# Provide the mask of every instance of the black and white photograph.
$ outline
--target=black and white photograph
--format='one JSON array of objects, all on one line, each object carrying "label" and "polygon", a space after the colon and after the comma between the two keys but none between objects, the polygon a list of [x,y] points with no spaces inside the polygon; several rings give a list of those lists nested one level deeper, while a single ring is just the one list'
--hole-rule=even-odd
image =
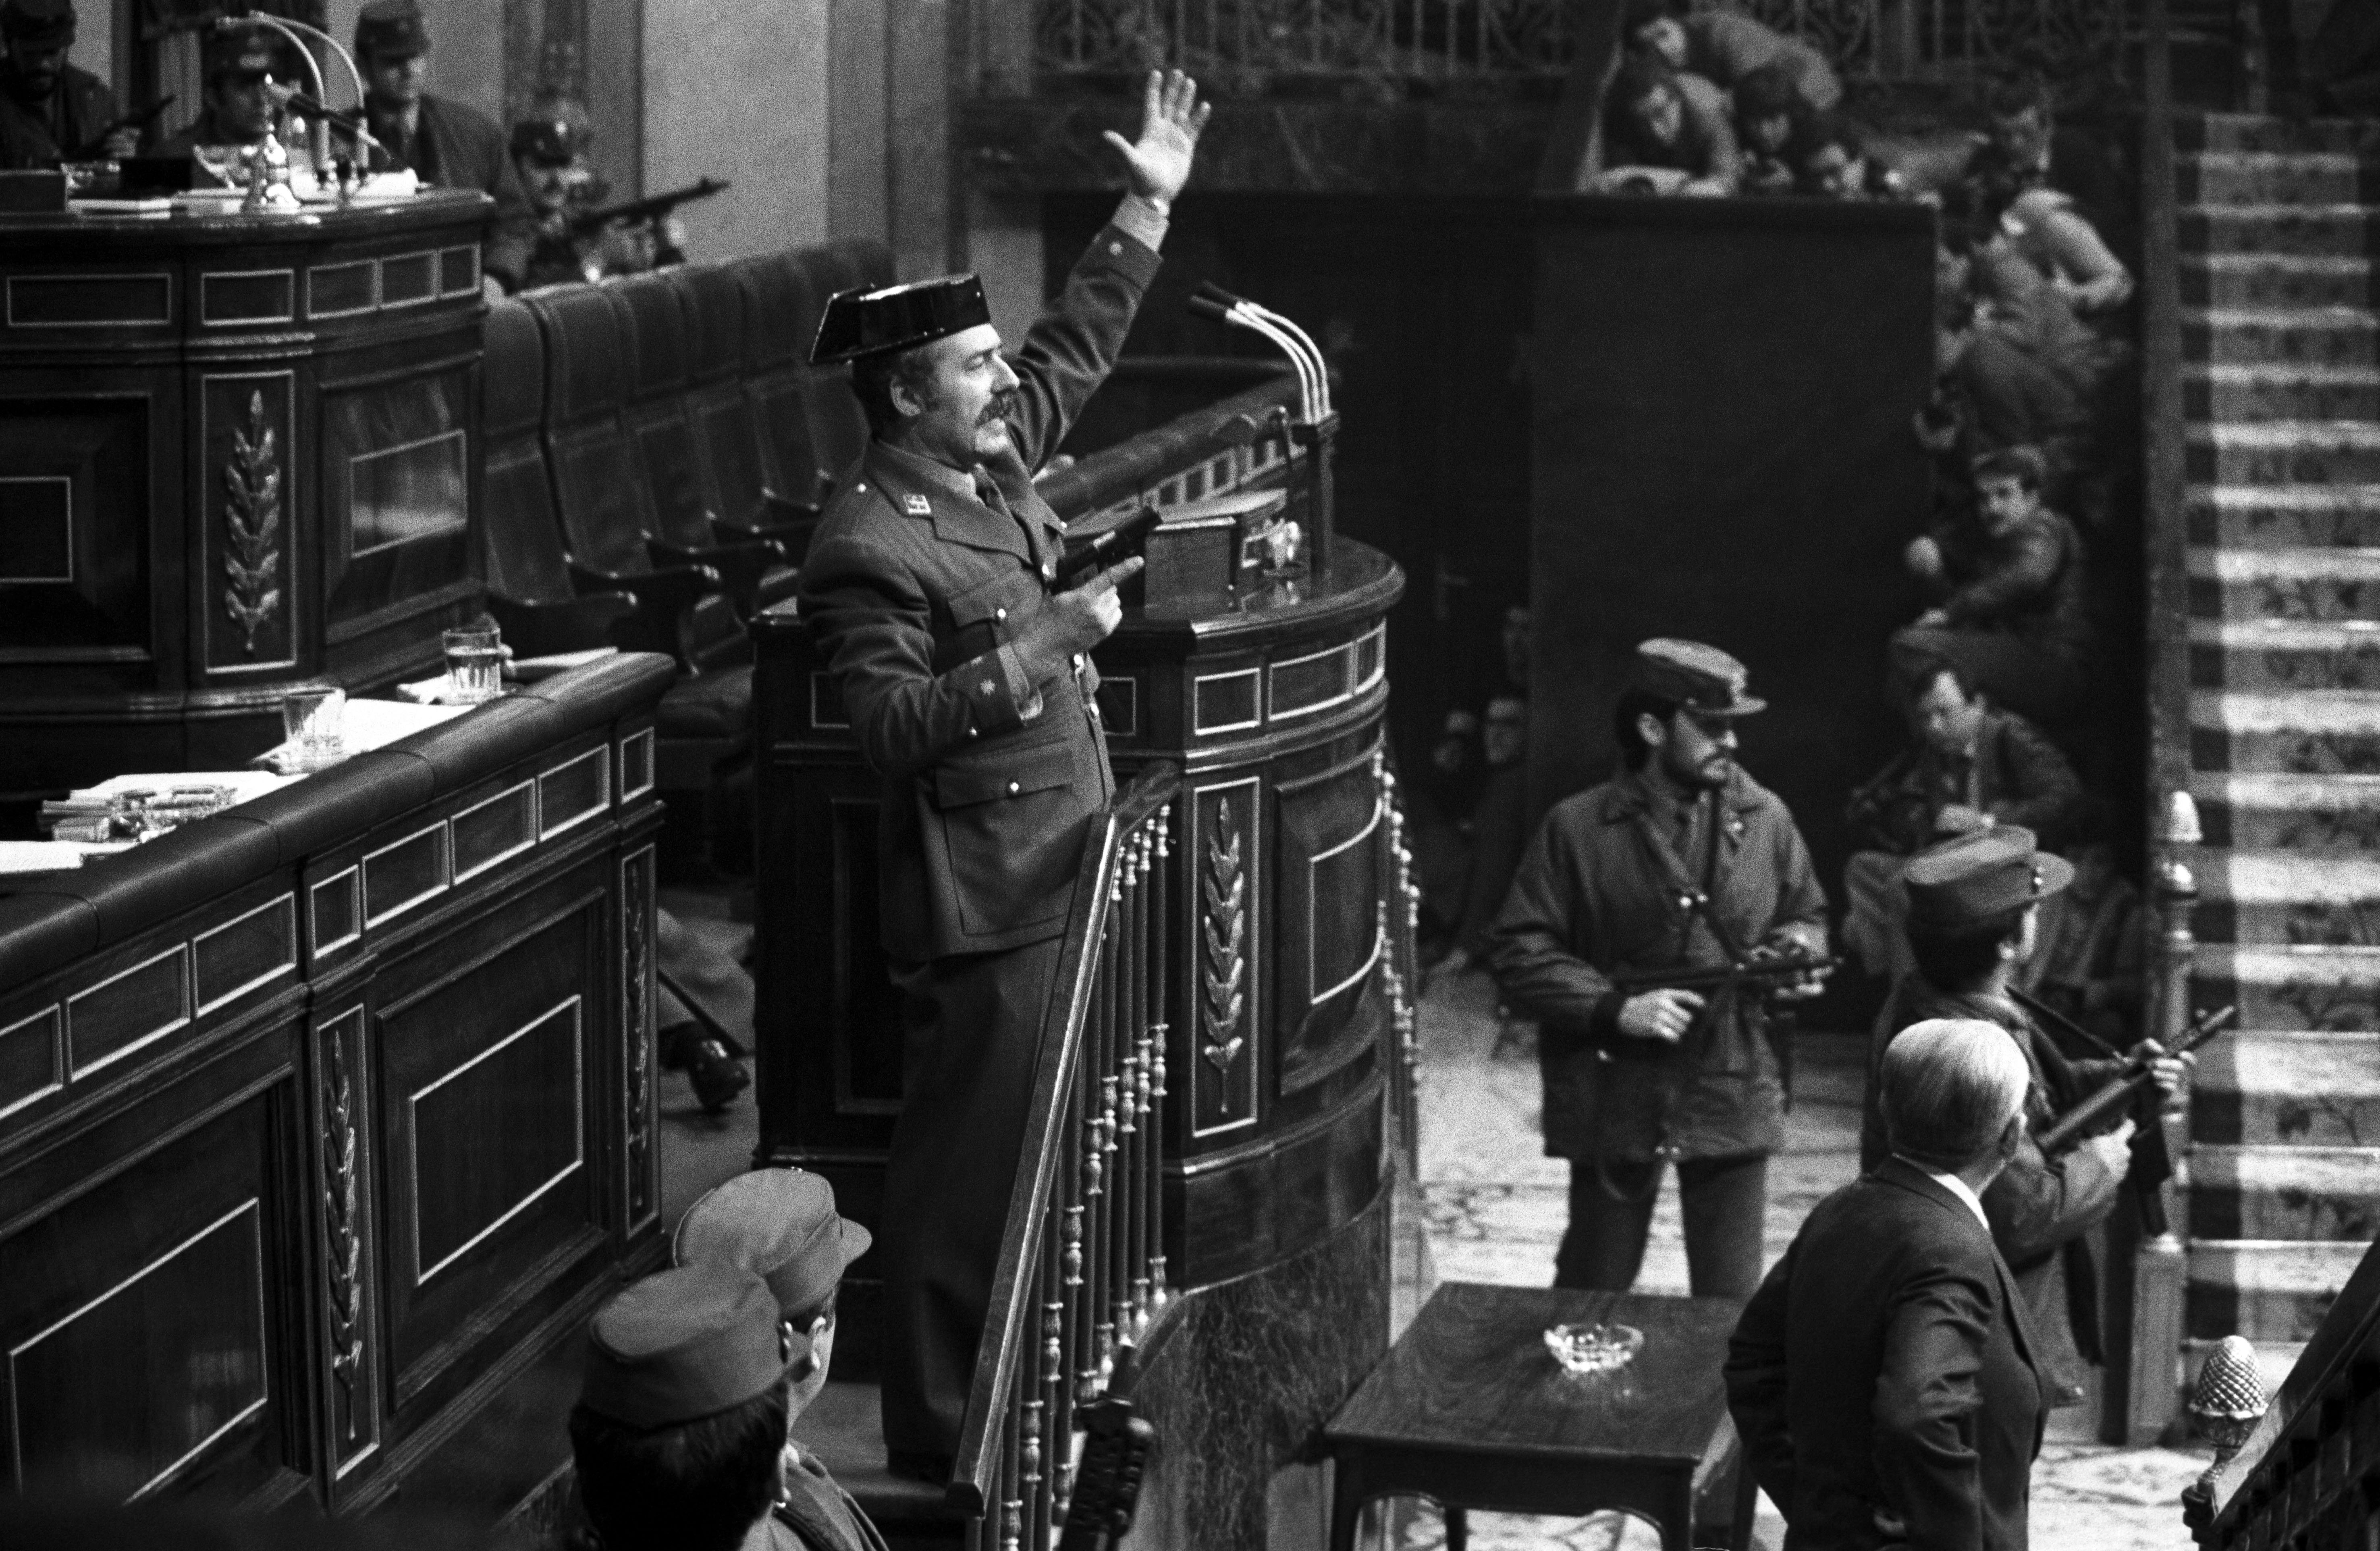
[{"label": "black and white photograph", "polygon": [[42,1551],[2319,1551],[2380,1545],[2380,0],[0,0],[0,1549]]}]

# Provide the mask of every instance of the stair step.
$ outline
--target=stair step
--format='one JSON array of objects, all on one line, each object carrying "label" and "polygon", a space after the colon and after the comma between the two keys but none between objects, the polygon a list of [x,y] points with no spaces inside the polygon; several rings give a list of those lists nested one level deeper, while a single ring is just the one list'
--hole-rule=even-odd
[{"label": "stair step", "polygon": [[2189,624],[2192,683],[2198,687],[2252,691],[2283,691],[2303,689],[2380,690],[2380,620],[2192,619]]},{"label": "stair step", "polygon": [[2260,1344],[2266,1340],[2302,1342],[2309,1339],[2369,1247],[2369,1242],[2297,1240],[2193,1241],[2188,1246],[2188,1333],[2207,1339],[2237,1332]]},{"label": "stair step", "polygon": [[[2296,848],[2262,850],[2209,850],[2200,854],[2194,870],[2204,898],[2196,924],[2201,939],[2245,949],[2360,949],[2380,943],[2380,816],[2365,813],[2323,824],[2304,821]],[[2347,841],[2326,850],[2306,842],[2318,837]]]},{"label": "stair step", "polygon": [[2203,897],[2242,904],[2341,904],[2380,902],[2380,859],[2351,855],[2328,856],[2274,851],[2219,850],[2202,853],[2195,870]]},{"label": "stair step", "polygon": [[2233,551],[2192,548],[2189,556],[2191,611],[2193,617],[2252,620],[2342,621],[2380,619],[2380,550],[2355,548],[2247,549]]},{"label": "stair step", "polygon": [[2360,1148],[2380,1140],[2380,1036],[2369,1033],[2306,1030],[2242,1030],[2225,1035],[2203,1048],[2191,1085],[2192,1171],[2210,1144]]},{"label": "stair step", "polygon": [[2277,852],[2380,852],[2380,776],[2276,774],[2241,771],[2206,771],[2194,774],[2192,782],[2209,845]]},{"label": "stair step", "polygon": [[2192,486],[2186,493],[2191,543],[2235,549],[2342,548],[2380,547],[2380,484],[2328,486]]},{"label": "stair step", "polygon": [[2200,943],[2195,953],[2197,1003],[2210,1007],[2236,1001],[2245,1028],[2380,1032],[2380,948],[2245,944]]},{"label": "stair step", "polygon": [[2188,477],[2201,482],[2246,485],[2366,483],[2380,478],[2380,423],[2351,420],[2276,420],[2191,425],[2186,431]]},{"label": "stair step", "polygon": [[2182,373],[2186,418],[2202,422],[2380,421],[2380,366],[2204,362],[2187,366]]},{"label": "stair step", "polygon": [[2190,1153],[2191,1223],[2192,1232],[2207,1240],[2346,1242],[2367,1247],[2380,1231],[2380,1148],[2359,1146],[2262,1145],[2256,1146],[2197,1145]]},{"label": "stair step", "polygon": [[2339,152],[2368,156],[2380,151],[2380,123],[2350,118],[2286,119],[2269,115],[2237,114],[2207,114],[2179,116],[2176,121],[2176,145],[2186,151],[2263,152]]},{"label": "stair step", "polygon": [[2369,368],[2380,364],[2380,321],[2367,309],[2350,307],[2185,309],[2181,316],[2184,361],[2232,365],[2298,365]]},{"label": "stair step", "polygon": [[2229,253],[2253,252],[2346,258],[2365,256],[2374,222],[2374,211],[2355,202],[2313,205],[2273,203],[2190,206],[2178,212],[2179,245],[2182,252]]},{"label": "stair step", "polygon": [[2371,202],[2372,170],[2355,152],[2345,151],[2200,151],[2179,157],[2177,196],[2181,205],[2349,204]]},{"label": "stair step", "polygon": [[2183,254],[2178,265],[2181,303],[2187,307],[2368,308],[2374,304],[2374,271],[2366,257],[2319,257],[2254,252]]}]

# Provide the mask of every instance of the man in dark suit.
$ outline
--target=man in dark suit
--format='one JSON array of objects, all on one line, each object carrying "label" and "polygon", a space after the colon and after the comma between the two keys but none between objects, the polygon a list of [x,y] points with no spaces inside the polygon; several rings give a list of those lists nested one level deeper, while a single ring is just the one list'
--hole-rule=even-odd
[{"label": "man in dark suit", "polygon": [[373,171],[412,170],[423,185],[478,189],[494,199],[496,221],[486,246],[481,267],[507,291],[520,288],[534,238],[533,221],[502,132],[492,121],[461,103],[430,94],[425,89],[430,40],[418,0],[371,0],[357,15],[354,53],[366,79],[366,112],[370,131],[382,149],[372,155]]},{"label": "man in dark suit", "polygon": [[101,135],[117,116],[115,98],[99,79],[67,62],[67,54],[76,37],[78,18],[72,0],[0,0],[0,171],[54,168],[66,160],[133,154],[139,132],[124,127]]},{"label": "man in dark suit", "polygon": [[[2057,1158],[2045,1157],[2032,1136],[2115,1075],[2124,1062],[2111,1056],[2070,1057],[2010,995],[2014,974],[2034,951],[2040,903],[2070,886],[2074,869],[2059,856],[2037,852],[2031,832],[2005,824],[1938,846],[1912,859],[1902,872],[1913,971],[1898,981],[1875,1026],[1862,1144],[1863,1167],[1878,1167],[1890,1148],[1879,1073],[1902,1031],[1922,1022],[1945,1018],[1979,1021],[2000,1030],[2029,1068],[2028,1132],[1983,1199],[1997,1244],[2013,1272],[2040,1342],[2035,1352],[2054,1407],[2079,1403],[2085,1394],[2085,1364],[2100,1362],[2096,1272],[2086,1234],[2110,1212],[2131,1163],[2129,1119]],[[2194,1058],[2171,1058],[2151,1040],[2134,1048],[2148,1060],[2160,1095],[2174,1093]]]},{"label": "man in dark suit", "polygon": [[1978,1197],[2020,1145],[2029,1074],[2021,1054],[1992,1024],[1944,1020],[1916,1024],[1892,1045],[1882,1078],[1893,1154],[1881,1167],[1823,1200],[1743,1311],[1724,1368],[1729,1401],[1750,1468],[1787,1521],[1786,1551],[1906,1545],[1912,1551],[2024,1551],[2031,1465],[2043,1437],[2048,1399],[2022,1301],[1991,1238]]},{"label": "man in dark suit", "polygon": [[1013,357],[1004,356],[974,275],[833,297],[810,357],[815,366],[847,361],[874,434],[823,514],[804,563],[798,606],[840,684],[859,749],[882,780],[880,830],[881,936],[903,994],[906,1029],[904,1108],[894,1132],[879,1223],[885,1292],[883,1424],[893,1469],[946,1479],[963,1418],[1029,1098],[1036,1052],[1086,835],[1114,791],[1087,653],[1121,619],[1115,584],[1139,569],[1135,558],[1067,591],[1051,592],[1063,529],[1032,483],[1113,362],[1159,261],[1157,250],[1207,116],[1191,80],[1151,75],[1138,141],[1112,133],[1132,190]]}]

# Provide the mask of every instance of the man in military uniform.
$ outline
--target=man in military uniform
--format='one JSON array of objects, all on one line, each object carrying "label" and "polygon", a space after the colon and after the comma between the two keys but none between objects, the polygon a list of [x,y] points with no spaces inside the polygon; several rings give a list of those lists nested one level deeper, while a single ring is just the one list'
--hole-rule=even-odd
[{"label": "man in military uniform", "polygon": [[96,77],[67,62],[77,30],[77,14],[71,0],[0,0],[0,171],[55,167],[67,160],[133,155],[139,133],[129,127],[106,132],[119,113],[113,93]]},{"label": "man in military uniform", "polygon": [[204,109],[196,121],[160,142],[152,153],[160,157],[194,157],[200,148],[231,151],[261,144],[273,130],[285,97],[274,82],[282,65],[272,37],[259,29],[242,28],[204,33],[202,48]]},{"label": "man in military uniform", "polygon": [[567,1422],[581,1505],[604,1551],[674,1551],[688,1545],[737,1545],[744,1551],[805,1551],[805,1544],[771,1507],[784,1492],[791,1389],[808,1381],[820,1363],[805,1338],[786,1326],[768,1285],[754,1271],[730,1265],[704,1264],[663,1271],[628,1285],[597,1312],[589,1328],[581,1398]]},{"label": "man in military uniform", "polygon": [[[796,1420],[824,1387],[832,1358],[839,1282],[848,1266],[868,1249],[872,1237],[864,1227],[839,1217],[832,1187],[820,1175],[797,1169],[771,1168],[735,1175],[698,1198],[683,1217],[673,1236],[672,1255],[676,1266],[716,1265],[754,1271],[767,1282],[787,1327],[808,1343],[812,1368],[789,1389],[789,1421]],[[789,1437],[785,1444],[781,1492],[773,1512],[809,1551],[885,1551],[885,1542],[872,1522],[818,1458]]]},{"label": "man in military uniform", "polygon": [[496,224],[486,247],[481,267],[510,291],[520,287],[533,237],[528,204],[513,167],[504,135],[491,120],[464,104],[425,91],[430,41],[418,0],[370,0],[357,16],[354,53],[365,78],[368,128],[382,149],[372,153],[372,172],[409,167],[424,185],[479,189],[496,200]]},{"label": "man in military uniform", "polygon": [[510,150],[535,223],[535,240],[527,262],[524,288],[638,273],[685,260],[683,228],[674,215],[633,225],[608,224],[597,231],[574,230],[573,219],[586,203],[584,192],[591,176],[583,161],[586,135],[583,125],[559,115],[517,121],[511,131]]},{"label": "man in military uniform", "polygon": [[1062,527],[1032,482],[1112,364],[1155,270],[1172,201],[1186,181],[1207,111],[1177,71],[1149,79],[1138,141],[1111,132],[1132,189],[1013,358],[1004,356],[974,275],[833,297],[810,357],[814,366],[847,361],[874,435],[822,515],[803,567],[799,608],[839,681],[858,747],[880,780],[880,935],[903,994],[906,1029],[904,1108],[893,1135],[880,1217],[885,1298],[883,1423],[893,1468],[922,1477],[947,1477],[968,1392],[1028,1101],[1036,1051],[1086,835],[1113,790],[1087,653],[1121,619],[1115,584],[1139,568],[1133,559],[1070,590],[1052,593]]},{"label": "man in military uniform", "polygon": [[[1914,856],[1903,870],[1909,943],[1917,967],[1897,984],[1874,1029],[1862,1137],[1862,1168],[1873,1169],[1890,1153],[1878,1097],[1882,1057],[1899,1033],[1926,1019],[1982,1020],[2006,1030],[2032,1069],[2026,1133],[2004,1171],[1981,1194],[1986,1218],[2040,1339],[2036,1358],[2053,1390],[2052,1406],[2072,1406],[2083,1398],[2084,1363],[2100,1362],[2095,1270],[2084,1235],[2111,1210],[2131,1160],[2129,1120],[2057,1159],[2046,1159],[2031,1137],[2117,1073],[2120,1059],[2070,1059],[2010,993],[2010,980],[2035,946],[2039,904],[2070,884],[2073,869],[2060,857],[2037,851],[2034,834],[2010,824],[1959,838]],[[2143,1042],[2160,1094],[2170,1095],[2193,1058],[2168,1059],[2154,1042]]]},{"label": "man in military uniform", "polygon": [[[1638,647],[1633,684],[1615,708],[1614,733],[1625,768],[1610,781],[1558,803],[1530,842],[1491,936],[1489,961],[1506,1002],[1538,1024],[1546,1152],[1571,1160],[1570,1224],[1557,1255],[1556,1286],[1626,1290],[1637,1278],[1663,1164],[1677,1165],[1693,1293],[1747,1298],[1760,1282],[1767,1157],[1782,1143],[1783,1073],[1758,991],[1723,985],[1709,997],[1683,988],[1618,989],[1615,975],[1727,966],[1730,942],[1744,953],[1824,953],[1826,897],[1789,810],[1735,764],[1736,721],[1766,705],[1745,693],[1746,670],[1728,654],[1701,643],[1655,638]],[[1816,993],[1815,975],[1782,986],[1785,998]],[[1708,900],[1708,915],[1684,904],[1689,894]]]}]

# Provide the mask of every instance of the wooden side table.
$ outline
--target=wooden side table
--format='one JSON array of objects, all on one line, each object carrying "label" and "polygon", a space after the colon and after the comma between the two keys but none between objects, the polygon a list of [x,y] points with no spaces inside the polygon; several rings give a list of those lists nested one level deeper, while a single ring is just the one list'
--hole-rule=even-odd
[{"label": "wooden side table", "polygon": [[[1441,1285],[1403,1336],[1324,1431],[1335,1468],[1331,1551],[1351,1551],[1364,1504],[1383,1496],[1419,1495],[1436,1499],[1446,1511],[1449,1551],[1463,1551],[1466,1509],[1572,1516],[1609,1509],[1629,1511],[1658,1526],[1665,1551],[1690,1551],[1698,1506],[1730,1508],[1727,1545],[1735,1551],[1748,1545],[1754,1487],[1725,1405],[1720,1366],[1741,1306],[1733,1300],[1649,1297],[1551,1289],[1451,1283]],[[1572,1321],[1614,1321],[1644,1331],[1644,1346],[1628,1366],[1606,1375],[1572,1375],[1558,1366],[1541,1339],[1548,1326]]]}]

